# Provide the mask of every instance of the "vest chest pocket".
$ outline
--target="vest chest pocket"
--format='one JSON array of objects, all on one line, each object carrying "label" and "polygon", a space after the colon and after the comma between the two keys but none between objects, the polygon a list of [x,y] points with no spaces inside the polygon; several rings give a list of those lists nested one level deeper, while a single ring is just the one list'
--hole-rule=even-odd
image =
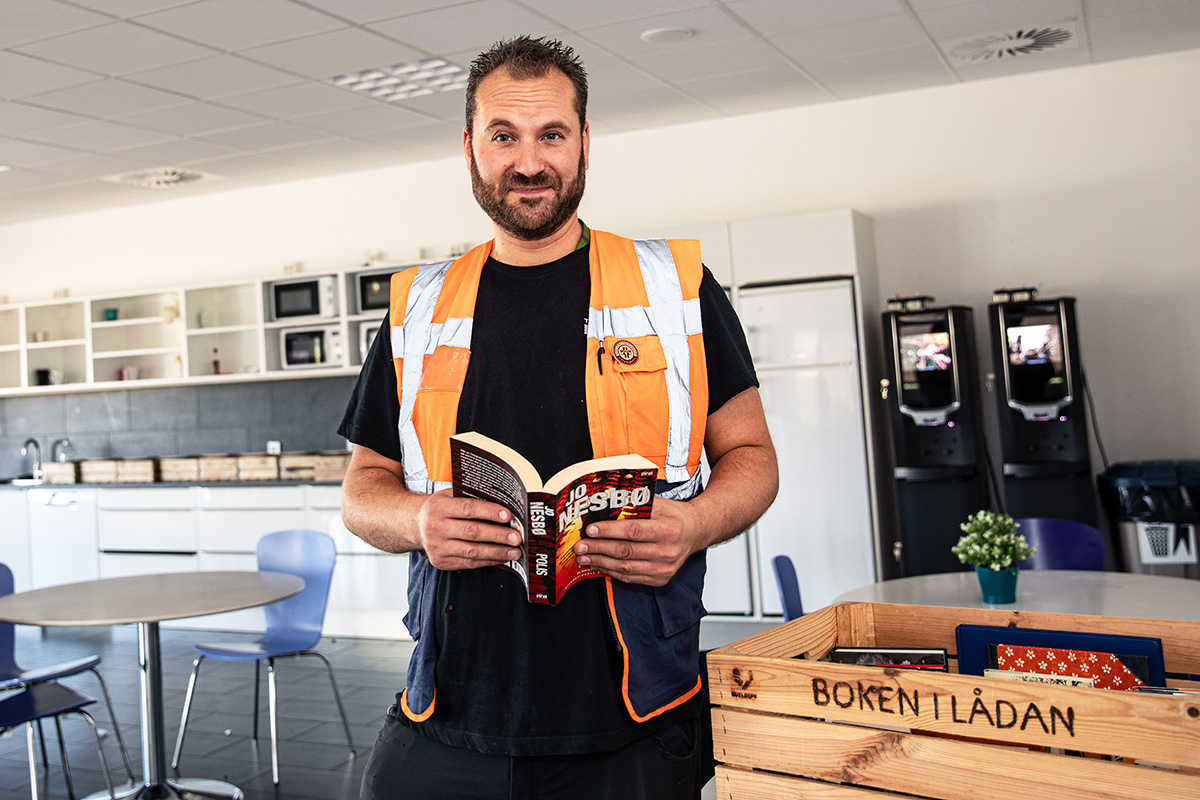
[{"label": "vest chest pocket", "polygon": [[440,346],[425,358],[418,393],[431,392],[450,392],[461,393],[470,357],[470,350],[462,347]]},{"label": "vest chest pocket", "polygon": [[666,455],[668,435],[669,407],[665,385],[667,378],[667,359],[659,340],[655,335],[623,338],[611,338],[604,343],[611,356],[612,374],[610,381],[624,414],[624,427],[627,437],[627,451],[640,454],[662,465]]}]

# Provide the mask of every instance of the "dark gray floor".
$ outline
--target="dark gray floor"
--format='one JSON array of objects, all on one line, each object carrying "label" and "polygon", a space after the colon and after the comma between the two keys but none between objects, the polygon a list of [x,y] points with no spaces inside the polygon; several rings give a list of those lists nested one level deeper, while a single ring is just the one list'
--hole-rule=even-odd
[{"label": "dark gray floor", "polygon": [[[178,775],[226,780],[242,788],[248,800],[334,800],[357,798],[361,773],[387,709],[401,685],[411,649],[411,642],[325,637],[318,647],[332,662],[357,748],[357,756],[350,755],[324,667],[316,658],[279,660],[276,667],[279,702],[281,784],[272,786],[264,669],[258,745],[252,743],[253,665],[206,660],[202,666]],[[136,627],[40,629],[18,626],[16,640],[17,661],[27,669],[99,653],[103,658],[100,668],[108,684],[137,778],[141,779],[137,637]],[[195,642],[247,639],[253,635],[163,628],[161,632],[165,718],[169,760],[178,727]],[[62,723],[78,797],[105,789],[98,758],[85,721],[70,716]],[[0,800],[31,797],[24,726],[0,737]],[[46,729],[51,768],[48,775],[39,767],[39,796],[53,800],[68,797],[51,724]],[[105,753],[114,781],[127,781],[113,735],[104,738]],[[99,683],[88,673],[65,682],[93,697],[100,698]],[[112,727],[102,700],[88,708],[102,728]]]}]

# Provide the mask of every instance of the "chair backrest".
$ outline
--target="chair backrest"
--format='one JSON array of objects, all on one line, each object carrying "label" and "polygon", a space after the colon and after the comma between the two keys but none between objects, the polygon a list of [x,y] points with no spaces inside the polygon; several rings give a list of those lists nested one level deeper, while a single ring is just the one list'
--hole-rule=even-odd
[{"label": "chair backrest", "polygon": [[265,643],[276,637],[299,640],[294,649],[300,650],[312,648],[320,638],[336,556],[336,547],[332,538],[322,532],[311,530],[284,530],[261,537],[256,548],[258,567],[260,571],[284,572],[300,576],[305,582],[305,588],[295,596],[264,606],[267,630],[263,638]]},{"label": "chair backrest", "polygon": [[[0,679],[20,673],[20,669],[15,660],[15,639],[14,626],[10,623],[0,622]],[[5,563],[0,563],[0,597],[14,593],[14,577],[10,568]]]},{"label": "chair backrest", "polygon": [[785,621],[790,621],[804,615],[798,581],[794,566],[789,556],[785,555],[777,555],[772,558],[772,564]]},{"label": "chair backrest", "polygon": [[1033,569],[1090,570],[1099,571],[1104,569],[1105,549],[1104,537],[1098,529],[1085,523],[1069,520],[1050,518],[1018,518],[1019,532],[1036,551],[1035,555],[1020,562],[1018,566],[1023,569]]}]

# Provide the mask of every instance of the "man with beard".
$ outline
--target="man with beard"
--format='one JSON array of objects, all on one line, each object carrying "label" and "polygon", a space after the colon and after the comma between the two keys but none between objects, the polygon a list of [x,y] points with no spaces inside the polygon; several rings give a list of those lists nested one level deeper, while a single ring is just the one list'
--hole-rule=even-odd
[{"label": "man with beard", "polygon": [[[700,261],[698,242],[627,239],[589,228],[577,217],[589,152],[586,74],[573,52],[557,42],[521,37],[498,44],[474,60],[468,85],[463,147],[476,200],[493,221],[496,238],[454,261],[407,270],[393,277],[390,312],[366,362],[339,432],[355,444],[343,492],[343,517],[349,529],[382,551],[410,553],[407,626],[415,642],[405,687],[390,710],[363,776],[363,798],[600,798],[689,800],[697,795],[709,767],[700,724],[707,707],[699,675],[699,628],[706,547],[740,534],[767,508],[777,489],[775,458],[744,336],[725,294]],[[477,430],[524,453],[544,477],[585,458],[640,452],[661,468],[651,519],[595,523],[575,547],[578,557],[606,575],[574,585],[557,606],[530,605],[520,578],[502,565],[519,556],[520,536],[502,507],[449,492],[449,435]],[[702,449],[712,469],[707,488],[699,482]]]}]

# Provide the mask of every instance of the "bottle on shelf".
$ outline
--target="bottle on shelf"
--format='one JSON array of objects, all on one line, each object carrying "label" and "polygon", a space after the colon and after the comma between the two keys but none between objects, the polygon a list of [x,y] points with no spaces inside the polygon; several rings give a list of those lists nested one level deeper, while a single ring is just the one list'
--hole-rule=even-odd
[{"label": "bottle on shelf", "polygon": [[213,351],[212,360],[213,374],[220,374],[221,363],[218,348],[214,346]]}]

